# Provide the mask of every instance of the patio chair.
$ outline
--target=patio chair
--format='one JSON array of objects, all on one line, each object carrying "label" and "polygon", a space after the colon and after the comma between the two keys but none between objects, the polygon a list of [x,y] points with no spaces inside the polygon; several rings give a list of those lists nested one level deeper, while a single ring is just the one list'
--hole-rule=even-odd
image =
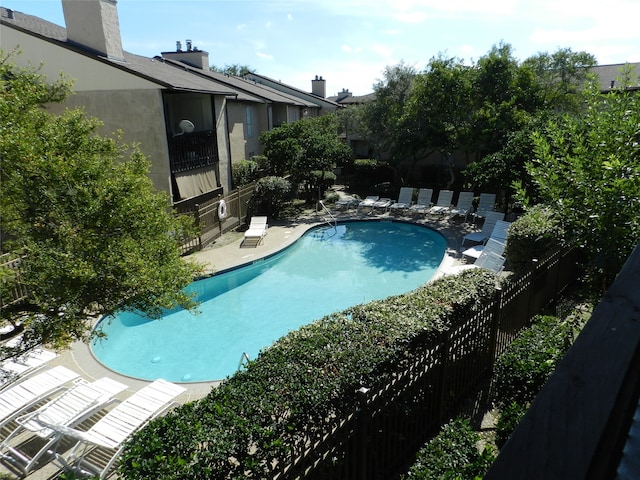
[{"label": "patio chair", "polygon": [[373,203],[371,211],[373,212],[377,209],[382,209],[386,212],[388,209],[392,204],[392,200],[389,198],[378,198],[380,199]]},{"label": "patio chair", "polygon": [[464,220],[466,223],[468,215],[472,212],[473,207],[473,200],[474,196],[473,192],[469,191],[460,192],[457,203],[449,212],[452,218],[456,216],[465,216]]},{"label": "patio chair", "polygon": [[6,373],[8,377],[20,375],[25,375],[43,366],[51,360],[57,357],[57,353],[49,350],[38,348],[27,352],[13,359],[3,361],[0,365],[0,370]]},{"label": "patio chair", "polygon": [[491,247],[498,255],[502,255],[505,247],[509,226],[510,228],[511,223],[503,220],[498,220],[495,224],[490,236],[487,240],[485,244],[476,245],[462,252],[463,256],[473,257],[477,259],[480,255],[487,247],[491,241]]},{"label": "patio chair", "polygon": [[502,270],[506,259],[502,256],[490,251],[487,251],[482,253],[478,259],[472,264],[459,265],[448,268],[443,273],[443,275],[457,275],[467,270],[483,268],[497,274]]},{"label": "patio chair", "polygon": [[[80,380],[72,387],[36,410],[16,418],[18,425],[3,441],[0,445],[0,457],[8,462],[25,476],[31,472],[44,454],[48,453],[61,438],[60,434],[51,429],[48,425],[75,426],[102,409],[114,400],[114,396],[126,389],[126,385],[105,377],[90,383],[85,380]],[[30,432],[37,438],[32,438],[45,444],[39,448],[27,442],[14,446],[10,445],[15,438]]]},{"label": "patio chair", "polygon": [[483,268],[491,271],[496,274],[500,272],[503,268],[506,258],[493,252],[483,252],[473,265],[479,268]]},{"label": "patio chair", "polygon": [[335,207],[338,209],[342,209],[347,210],[351,208],[357,207],[360,201],[360,199],[356,196],[344,196],[339,200],[335,202]]},{"label": "patio chair", "polygon": [[397,202],[394,202],[389,208],[389,212],[405,211],[411,204],[413,196],[413,187],[401,187],[398,198]]},{"label": "patio chair", "polygon": [[0,429],[14,418],[40,402],[65,389],[66,385],[79,378],[80,375],[63,366],[57,366],[23,379],[21,378],[5,386],[0,393]]},{"label": "patio chair", "polygon": [[429,209],[427,213],[436,215],[443,214],[447,213],[450,209],[452,204],[453,194],[454,192],[450,190],[440,190],[436,204]]},{"label": "patio chair", "polygon": [[358,203],[357,210],[359,213],[360,208],[368,208],[366,207],[373,209],[373,205],[379,200],[379,196],[367,196],[366,198]]},{"label": "patio chair", "polygon": [[268,226],[267,222],[268,220],[266,216],[254,216],[251,220],[248,230],[244,234],[243,245],[248,244],[253,244],[254,247],[260,244],[267,233]]},{"label": "patio chair", "polygon": [[[159,379],[144,387],[120,403],[94,424],[88,431],[82,431],[64,426],[50,425],[56,432],[78,441],[66,456],[56,454],[56,458],[64,469],[79,472],[84,475],[98,476],[101,480],[106,477],[117,459],[127,439],[152,419],[165,413],[168,409],[177,404],[174,399],[186,390],[184,387]],[[96,448],[107,449],[110,453],[106,455],[96,455],[96,457],[106,459],[106,466],[97,465],[96,460],[89,460],[88,455]]]},{"label": "patio chair", "polygon": [[488,212],[493,212],[495,209],[496,198],[496,194],[492,193],[481,193],[480,196],[478,206],[474,214],[474,220],[477,220],[479,218],[484,218]]},{"label": "patio chair", "polygon": [[427,211],[431,206],[431,199],[433,194],[433,190],[424,188],[419,190],[418,196],[416,204],[410,206],[408,210],[412,213],[423,213]]},{"label": "patio chair", "polygon": [[483,252],[492,252],[501,255],[503,254],[506,246],[506,244],[494,238],[490,237],[485,244],[476,245],[462,252],[463,257],[469,257],[477,260]]},{"label": "patio chair", "polygon": [[462,247],[467,241],[475,243],[482,243],[486,241],[490,236],[497,221],[504,219],[504,212],[487,212],[481,231],[477,232],[472,232],[464,235],[461,242]]}]

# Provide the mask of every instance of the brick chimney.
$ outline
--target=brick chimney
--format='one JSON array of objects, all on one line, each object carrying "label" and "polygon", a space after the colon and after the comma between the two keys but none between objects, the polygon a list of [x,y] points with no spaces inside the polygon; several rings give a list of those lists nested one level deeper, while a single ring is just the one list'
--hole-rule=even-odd
[{"label": "brick chimney", "polygon": [[312,94],[322,98],[326,98],[326,82],[321,76],[319,77],[316,75],[312,82]]},{"label": "brick chimney", "polygon": [[67,30],[67,39],[71,43],[98,53],[111,59],[124,61],[117,9],[117,0],[62,0],[63,11]]},{"label": "brick chimney", "polygon": [[200,50],[192,44],[192,40],[186,39],[186,49],[183,50],[181,41],[176,42],[176,52],[161,52],[162,57],[172,60],[181,62],[193,67],[205,70],[209,70],[209,56],[208,52]]}]

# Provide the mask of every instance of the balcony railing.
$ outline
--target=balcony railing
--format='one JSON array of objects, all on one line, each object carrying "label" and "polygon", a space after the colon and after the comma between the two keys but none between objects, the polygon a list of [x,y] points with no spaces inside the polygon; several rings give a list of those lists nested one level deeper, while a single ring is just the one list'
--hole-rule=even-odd
[{"label": "balcony railing", "polygon": [[185,133],[185,134],[169,138],[169,146],[171,170],[172,173],[178,173],[203,167],[215,165],[219,161],[216,136],[214,131],[205,131],[203,132]]}]

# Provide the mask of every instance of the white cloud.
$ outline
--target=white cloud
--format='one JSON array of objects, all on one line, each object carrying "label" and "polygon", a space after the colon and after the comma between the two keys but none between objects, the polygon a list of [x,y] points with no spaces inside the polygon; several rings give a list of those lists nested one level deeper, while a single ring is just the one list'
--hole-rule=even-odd
[{"label": "white cloud", "polygon": [[240,24],[236,26],[236,29],[240,31],[244,30],[248,27],[247,26],[246,24]]},{"label": "white cloud", "polygon": [[401,12],[394,14],[394,18],[399,21],[403,23],[415,24],[424,22],[429,16],[426,12],[414,11],[409,11],[407,12]]},{"label": "white cloud", "polygon": [[265,28],[269,29],[272,25],[272,22],[271,21],[267,21],[265,25]]},{"label": "white cloud", "polygon": [[351,47],[350,45],[344,44],[341,46],[341,50],[347,53],[358,53],[362,51],[362,48],[360,47]]},{"label": "white cloud", "polygon": [[274,58],[274,56],[270,54],[268,54],[261,52],[256,52],[256,55],[260,58],[266,60],[273,60]]}]

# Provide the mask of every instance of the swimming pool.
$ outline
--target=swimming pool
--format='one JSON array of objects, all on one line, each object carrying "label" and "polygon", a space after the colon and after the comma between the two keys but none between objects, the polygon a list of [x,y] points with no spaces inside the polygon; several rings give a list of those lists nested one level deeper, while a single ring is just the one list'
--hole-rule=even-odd
[{"label": "swimming pool", "polygon": [[107,339],[95,339],[90,346],[94,356],[107,367],[121,374],[147,380],[161,378],[176,382],[194,382],[220,380],[236,372],[245,354],[252,359],[263,349],[291,331],[331,313],[359,304],[412,290],[428,281],[440,265],[446,249],[446,241],[439,233],[426,227],[400,222],[382,221],[357,221],[340,224],[335,228],[327,226],[313,228],[285,250],[268,258],[191,284],[188,289],[196,292],[202,303],[196,315],[184,310],[168,312],[159,320],[151,320],[129,312],[102,319],[97,327],[107,335]]}]

